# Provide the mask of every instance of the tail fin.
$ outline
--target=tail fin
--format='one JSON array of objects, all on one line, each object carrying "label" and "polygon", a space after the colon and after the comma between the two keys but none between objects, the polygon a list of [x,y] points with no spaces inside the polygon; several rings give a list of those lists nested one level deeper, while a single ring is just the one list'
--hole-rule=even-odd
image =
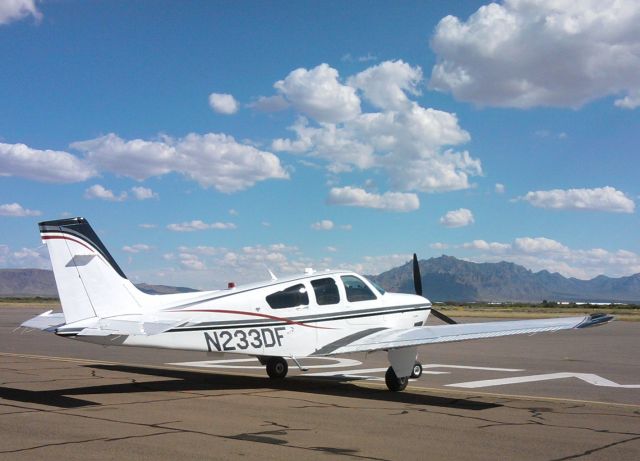
[{"label": "tail fin", "polygon": [[141,313],[143,310],[140,302],[145,296],[127,278],[93,230],[85,218],[74,218],[42,222],[39,225],[42,240],[48,248],[63,311],[67,323],[94,317],[103,318],[117,315]]}]

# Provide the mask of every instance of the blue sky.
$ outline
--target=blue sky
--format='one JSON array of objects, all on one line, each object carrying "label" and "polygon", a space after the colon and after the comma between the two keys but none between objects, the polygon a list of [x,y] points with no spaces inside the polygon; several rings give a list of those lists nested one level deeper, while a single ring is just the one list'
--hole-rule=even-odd
[{"label": "blue sky", "polygon": [[494,4],[483,2],[232,2],[16,0],[0,8],[0,267],[48,267],[48,259],[37,232],[36,222],[68,216],[86,216],[132,280],[215,289],[232,279],[239,283],[268,278],[267,267],[277,274],[299,272],[306,268],[348,268],[375,274],[406,262],[414,251],[424,258],[446,254],[474,261],[512,261],[536,271],[544,269],[580,278],[629,275],[640,272],[638,153],[640,138],[640,6],[634,1],[513,0]]}]

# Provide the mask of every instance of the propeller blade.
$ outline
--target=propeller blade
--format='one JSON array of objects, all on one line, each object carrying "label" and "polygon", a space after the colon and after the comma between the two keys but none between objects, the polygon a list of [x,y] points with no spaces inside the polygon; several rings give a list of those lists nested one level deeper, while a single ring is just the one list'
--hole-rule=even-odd
[{"label": "propeller blade", "polygon": [[440,312],[432,307],[431,309],[431,313],[439,319],[446,323],[451,324],[457,324],[457,322],[441,312]]},{"label": "propeller blade", "polygon": [[421,297],[423,293],[422,287],[422,283],[419,265],[417,256],[414,252],[413,257],[413,274],[415,293]]}]

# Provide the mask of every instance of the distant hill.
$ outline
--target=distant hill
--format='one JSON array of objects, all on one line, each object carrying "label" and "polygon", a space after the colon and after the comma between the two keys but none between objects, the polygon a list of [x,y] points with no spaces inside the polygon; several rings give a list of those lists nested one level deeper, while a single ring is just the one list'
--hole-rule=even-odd
[{"label": "distant hill", "polygon": [[[424,294],[432,301],[448,301],[471,302],[477,301],[494,302],[540,302],[544,300],[579,302],[621,302],[636,303],[640,302],[640,273],[628,277],[612,278],[602,275],[590,280],[567,278],[557,273],[551,273],[545,270],[535,273],[521,266],[509,262],[489,263],[476,263],[464,261],[448,255],[419,261]],[[371,278],[384,288],[393,291],[412,293],[414,289],[413,284],[412,266],[410,262]]]},{"label": "distant hill", "polygon": [[141,284],[136,284],[136,287],[145,293],[157,295],[164,294],[185,293],[199,291],[194,289],[186,287],[177,287],[162,285],[152,285],[144,283],[139,283]]},{"label": "distant hill", "polygon": [[33,297],[37,296],[44,297],[57,297],[57,290],[52,271],[48,270],[32,269],[0,269],[0,296],[7,297]]},{"label": "distant hill", "polygon": [[[55,283],[53,272],[49,270],[31,269],[0,269],[0,297],[58,297],[57,289]],[[162,285],[153,285],[142,283],[135,285],[142,291],[149,294],[166,294],[191,292],[198,291],[193,289],[184,287],[174,287]]]},{"label": "distant hill", "polygon": [[[640,273],[628,277],[612,278],[601,275],[590,280],[581,280],[546,271],[533,272],[521,266],[509,262],[489,263],[474,263],[447,256],[420,261],[424,294],[432,301],[483,302],[540,302],[544,300],[579,302],[615,302],[640,303]],[[29,269],[0,269],[0,296],[9,297],[57,297],[57,291],[52,271]],[[376,276],[369,276],[387,290],[410,293],[414,292],[411,262]],[[143,284],[135,285],[145,293],[156,294],[182,293],[197,291],[190,288]]]}]

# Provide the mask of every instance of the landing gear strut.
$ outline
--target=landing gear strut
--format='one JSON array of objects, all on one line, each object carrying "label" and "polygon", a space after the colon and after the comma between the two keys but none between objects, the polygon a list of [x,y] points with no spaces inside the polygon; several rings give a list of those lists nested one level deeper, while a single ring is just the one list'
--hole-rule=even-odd
[{"label": "landing gear strut", "polygon": [[288,370],[288,365],[285,359],[281,357],[272,357],[266,360],[266,369],[268,376],[272,379],[282,379],[286,377]]},{"label": "landing gear strut", "polygon": [[407,386],[409,378],[405,376],[406,377],[397,377],[395,372],[391,366],[387,370],[385,376],[385,382],[389,390],[396,392],[399,391],[403,391]]}]

